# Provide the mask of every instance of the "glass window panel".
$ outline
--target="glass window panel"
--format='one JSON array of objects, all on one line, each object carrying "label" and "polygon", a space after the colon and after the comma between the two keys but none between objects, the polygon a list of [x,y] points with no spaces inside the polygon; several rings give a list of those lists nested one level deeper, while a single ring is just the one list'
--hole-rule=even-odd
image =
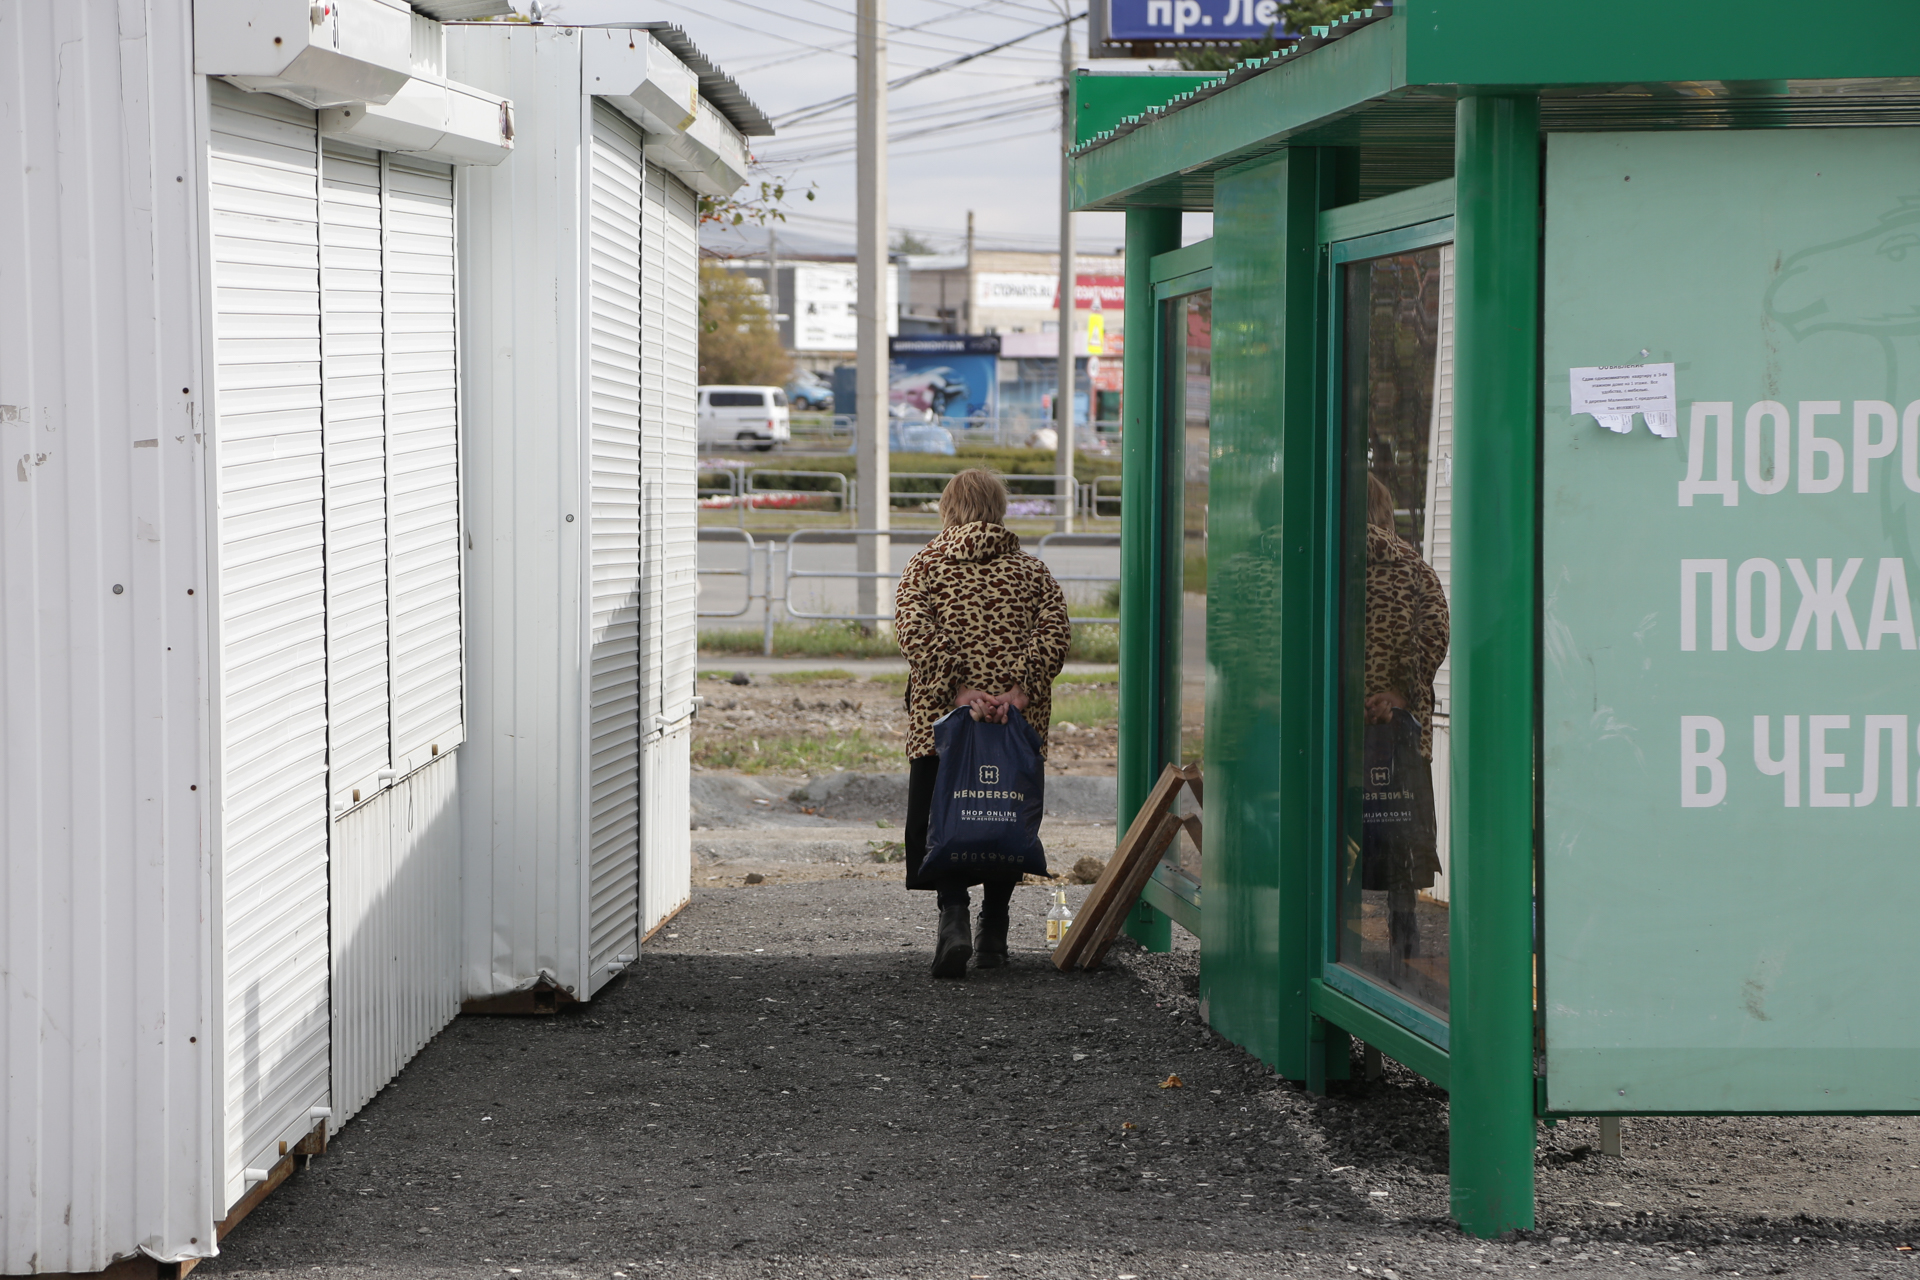
[{"label": "glass window panel", "polygon": [[[1203,291],[1167,301],[1162,319],[1166,350],[1163,383],[1167,393],[1165,420],[1169,429],[1165,459],[1169,469],[1170,501],[1178,502],[1180,655],[1179,752],[1181,763],[1199,762],[1203,756],[1206,654],[1207,514],[1210,453],[1211,355],[1211,293]],[[1163,859],[1198,884],[1201,878],[1201,855],[1183,830]],[[1178,813],[1200,811],[1184,790],[1175,805]]]},{"label": "glass window panel", "polygon": [[[1435,684],[1446,658],[1450,629],[1444,582],[1430,561],[1436,531],[1432,511],[1451,491],[1436,492],[1450,447],[1443,327],[1451,250],[1437,246],[1341,266],[1340,457],[1340,829],[1337,873],[1337,961],[1444,1017],[1448,1007],[1448,930],[1440,820],[1446,809],[1443,727],[1437,722]],[[1443,768],[1433,768],[1437,740]]]}]

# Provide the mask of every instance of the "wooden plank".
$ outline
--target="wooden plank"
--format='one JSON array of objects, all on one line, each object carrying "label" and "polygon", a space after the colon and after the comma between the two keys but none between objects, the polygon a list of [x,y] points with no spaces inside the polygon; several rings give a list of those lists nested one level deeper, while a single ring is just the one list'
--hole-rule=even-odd
[{"label": "wooden plank", "polygon": [[[1068,933],[1055,950],[1055,965],[1063,972],[1078,966],[1089,939],[1104,918],[1111,913],[1128,880],[1137,881],[1118,909],[1122,916],[1129,910],[1166,843],[1147,849],[1182,786],[1195,784],[1199,775],[1198,767],[1182,768],[1168,764],[1132,822],[1103,873],[1090,892]],[[1146,866],[1146,875],[1136,875],[1138,864]]]},{"label": "wooden plank", "polygon": [[1183,824],[1179,816],[1165,814],[1140,854],[1128,863],[1125,878],[1083,943],[1077,962],[1082,969],[1090,970],[1098,967],[1161,859],[1162,854],[1176,838]]}]

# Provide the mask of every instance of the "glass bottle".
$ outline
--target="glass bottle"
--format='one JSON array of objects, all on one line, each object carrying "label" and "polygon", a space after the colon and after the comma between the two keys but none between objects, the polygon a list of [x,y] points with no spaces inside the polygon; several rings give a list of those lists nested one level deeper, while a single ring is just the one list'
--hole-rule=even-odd
[{"label": "glass bottle", "polygon": [[1046,944],[1049,951],[1055,950],[1063,939],[1073,920],[1073,913],[1067,904],[1065,890],[1056,890],[1054,904],[1046,915]]}]

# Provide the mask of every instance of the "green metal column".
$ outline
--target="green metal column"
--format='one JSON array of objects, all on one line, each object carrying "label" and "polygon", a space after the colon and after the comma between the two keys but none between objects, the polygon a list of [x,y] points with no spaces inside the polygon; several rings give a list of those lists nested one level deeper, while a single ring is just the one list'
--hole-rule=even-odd
[{"label": "green metal column", "polygon": [[1534,1225],[1533,973],[1535,656],[1540,200],[1538,96],[1468,95],[1457,106],[1456,161],[1457,202],[1452,625],[1453,828],[1451,886],[1451,1195],[1453,1216],[1468,1233],[1483,1237]]},{"label": "green metal column", "polygon": [[1219,175],[1215,183],[1213,299],[1214,328],[1209,523],[1207,770],[1200,989],[1210,1026],[1292,1079],[1309,1076],[1310,885],[1314,862],[1308,824],[1315,671],[1311,656],[1317,611],[1308,548],[1315,544],[1320,425],[1316,407],[1317,222],[1321,151],[1296,148]]},{"label": "green metal column", "polygon": [[[1126,271],[1122,457],[1122,515],[1118,797],[1117,831],[1123,832],[1153,786],[1163,764],[1168,674],[1163,649],[1166,541],[1162,467],[1162,398],[1151,258],[1180,247],[1181,213],[1170,209],[1129,209],[1126,214]],[[1144,902],[1129,916],[1128,932],[1149,949],[1166,950],[1170,945],[1171,921]],[[1178,669],[1173,670],[1174,698],[1178,698]]]}]

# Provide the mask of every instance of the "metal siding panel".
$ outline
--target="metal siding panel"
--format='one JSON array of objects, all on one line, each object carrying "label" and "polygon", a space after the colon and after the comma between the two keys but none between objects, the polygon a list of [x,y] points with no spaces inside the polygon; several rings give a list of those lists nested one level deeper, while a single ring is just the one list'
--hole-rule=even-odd
[{"label": "metal siding panel", "polygon": [[459,475],[458,469],[455,253],[453,181],[451,167],[389,155],[384,159],[389,546],[392,599],[390,629],[393,758],[402,773],[416,769],[463,740]]},{"label": "metal siding panel", "polygon": [[455,79],[514,99],[518,134],[512,163],[460,169],[461,317],[466,348],[480,355],[462,369],[462,446],[467,466],[467,520],[475,535],[466,580],[472,623],[467,639],[470,739],[464,748],[463,995],[474,999],[521,990],[545,979],[586,990],[587,651],[588,566],[582,555],[583,524],[564,522],[586,502],[585,316],[583,227],[585,118],[578,35],[572,28],[496,25],[447,29],[448,70]]},{"label": "metal siding panel", "polygon": [[460,999],[458,882],[460,849],[459,752],[438,758],[337,820],[333,826],[332,935],[333,1043],[333,1128],[354,1116],[458,1012]]},{"label": "metal siding panel", "polygon": [[640,562],[641,526],[640,351],[641,204],[645,173],[640,133],[608,107],[596,101],[592,106],[589,231],[589,412],[592,472],[591,544],[592,610],[589,663],[591,690],[589,985],[595,988],[636,955],[639,938],[640,766]]},{"label": "metal siding panel", "polygon": [[141,1247],[167,1260],[212,1253],[213,1194],[207,809],[205,457],[194,419],[204,368],[190,29],[175,5],[130,24],[109,0],[59,5],[9,5],[0,29],[0,290],[0,446],[7,459],[0,515],[0,1039],[0,1273],[94,1271]]},{"label": "metal siding panel", "polygon": [[327,651],[331,798],[335,810],[372,798],[391,759],[389,655],[389,559],[387,517],[387,418],[381,165],[378,153],[333,142],[323,143],[321,260],[324,457],[326,484]]},{"label": "metal siding panel", "polygon": [[306,1131],[309,1111],[328,1097],[327,744],[321,413],[317,138],[313,113],[269,96],[250,97],[213,84],[209,164],[217,377],[214,427],[219,443],[219,667],[222,690],[223,974],[224,1204],[245,1192],[244,1168],[274,1163],[277,1142]]}]

